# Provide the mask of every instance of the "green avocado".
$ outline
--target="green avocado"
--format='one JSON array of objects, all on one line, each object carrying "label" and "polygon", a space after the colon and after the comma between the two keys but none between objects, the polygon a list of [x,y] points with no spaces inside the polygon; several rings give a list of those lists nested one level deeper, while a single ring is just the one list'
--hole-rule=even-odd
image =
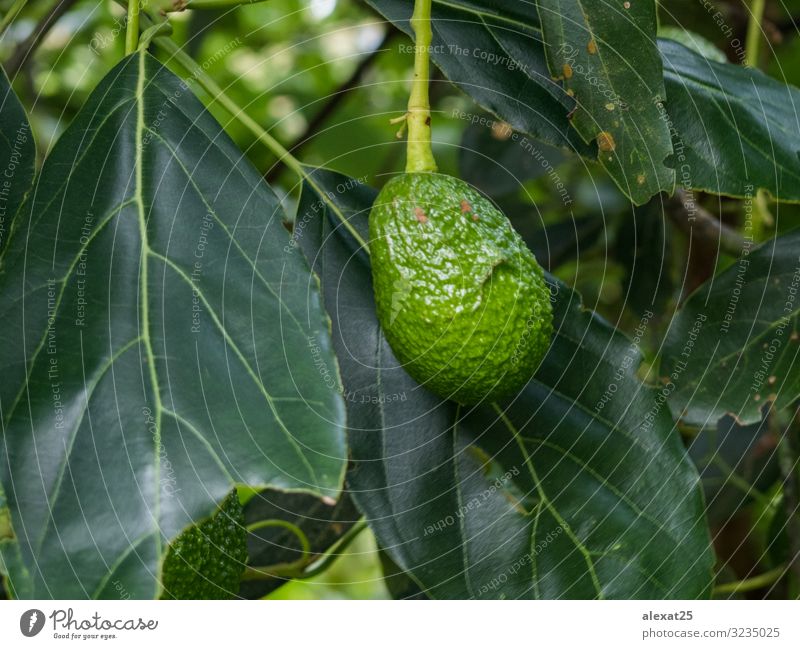
[{"label": "green avocado", "polygon": [[378,196],[369,216],[370,254],[378,317],[390,346],[411,377],[438,395],[467,405],[513,395],[529,381],[549,347],[553,329],[550,292],[540,265],[507,219],[490,201],[468,184],[456,178],[430,171],[400,174],[387,183]]},{"label": "green avocado", "polygon": [[211,517],[186,530],[171,544],[163,566],[162,582],[163,586],[162,599],[232,599],[238,595],[241,576],[247,560],[246,534],[243,511],[237,494],[234,490]]}]

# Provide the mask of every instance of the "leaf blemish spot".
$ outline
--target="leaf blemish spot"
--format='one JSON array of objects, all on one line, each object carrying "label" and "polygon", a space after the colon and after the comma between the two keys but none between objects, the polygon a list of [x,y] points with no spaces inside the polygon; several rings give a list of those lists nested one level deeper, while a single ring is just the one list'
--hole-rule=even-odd
[{"label": "leaf blemish spot", "polygon": [[573,70],[571,66],[567,63],[564,63],[562,69],[564,79],[568,79],[572,78],[573,74]]},{"label": "leaf blemish spot", "polygon": [[491,134],[494,139],[504,141],[509,139],[513,134],[513,129],[509,123],[503,121],[499,121],[494,123],[491,129]]},{"label": "leaf blemish spot", "polygon": [[607,152],[615,151],[616,145],[613,135],[607,131],[602,131],[597,135],[597,140],[598,146],[600,151]]},{"label": "leaf blemish spot", "polygon": [[419,223],[424,224],[428,222],[428,218],[425,213],[423,209],[417,206],[414,211],[414,215]]},{"label": "leaf blemish spot", "polygon": [[593,38],[588,42],[587,47],[587,49],[588,53],[592,55],[597,54],[598,49],[597,46],[596,42],[594,38]]}]

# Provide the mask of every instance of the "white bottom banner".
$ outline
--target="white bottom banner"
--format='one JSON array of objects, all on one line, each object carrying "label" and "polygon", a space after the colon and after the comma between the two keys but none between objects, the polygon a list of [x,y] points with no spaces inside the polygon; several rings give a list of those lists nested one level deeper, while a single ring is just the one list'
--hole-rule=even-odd
[{"label": "white bottom banner", "polygon": [[633,601],[540,602],[518,601],[492,602],[462,601],[226,601],[196,602],[106,601],[100,602],[0,601],[0,643],[1,647],[82,646],[102,644],[115,647],[180,646],[223,648],[246,642],[251,645],[333,649],[435,647],[485,648],[515,641],[523,647],[567,646],[572,647],[729,647],[800,647],[800,601],[746,601],[687,601],[689,602]]}]

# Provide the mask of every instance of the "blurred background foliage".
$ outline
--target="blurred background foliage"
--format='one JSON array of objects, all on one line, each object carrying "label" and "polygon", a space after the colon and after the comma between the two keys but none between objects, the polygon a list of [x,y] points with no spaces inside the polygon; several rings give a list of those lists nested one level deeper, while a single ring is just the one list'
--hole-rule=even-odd
[{"label": "blurred background foliage", "polygon": [[[307,164],[327,166],[378,187],[404,166],[404,145],[390,119],[404,113],[413,62],[407,39],[361,0],[272,0],[235,9],[173,14],[174,39],[196,59],[236,103]],[[441,170],[473,182],[504,209],[547,269],[582,292],[586,304],[634,337],[644,316],[651,324],[638,339],[647,359],[644,372],[657,358],[666,325],[682,297],[734,259],[715,249],[689,249],[685,233],[671,224],[661,200],[636,210],[600,169],[577,157],[532,142],[530,148],[511,138],[509,126],[495,122],[437,72],[432,82],[435,152]],[[17,93],[28,110],[42,158],[103,76],[124,56],[124,10],[113,0],[34,0],[0,38],[0,56]],[[723,420],[717,428],[687,435],[687,444],[704,480],[716,550],[725,564],[746,575],[754,561],[767,568],[783,559],[764,552],[781,526],[774,454],[775,434],[756,425],[732,432],[737,423]],[[681,40],[689,33],[705,38],[711,55],[741,64],[749,11],[745,0],[692,1],[661,0],[660,22],[664,35]],[[309,581],[287,583],[267,596],[273,598],[388,598],[375,541],[367,529],[329,570]],[[758,67],[782,82],[800,85],[800,0],[768,0]],[[197,86],[191,86],[239,146],[285,200],[288,215],[293,214],[299,180]],[[775,203],[765,198],[756,204],[757,238],[763,241],[800,223],[799,206]],[[742,226],[743,202],[722,197],[701,196],[701,205],[731,228]],[[26,56],[30,44],[55,8],[57,20],[51,20],[32,56]],[[4,15],[14,0],[0,0],[0,15]]]}]

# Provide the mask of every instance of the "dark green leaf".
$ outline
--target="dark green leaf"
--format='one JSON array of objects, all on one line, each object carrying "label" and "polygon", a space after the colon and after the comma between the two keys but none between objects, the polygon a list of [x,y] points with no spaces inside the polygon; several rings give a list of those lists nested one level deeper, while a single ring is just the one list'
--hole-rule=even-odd
[{"label": "dark green leaf", "polygon": [[[768,429],[766,421],[747,426],[739,426],[732,417],[723,417],[715,427],[702,430],[691,442],[689,453],[699,471],[704,490],[708,518],[713,525],[723,525],[752,500],[754,494],[767,491],[779,476],[777,463],[775,439]],[[752,492],[746,491],[752,487]]]},{"label": "dark green leaf", "polygon": [[[382,336],[374,313],[367,260],[340,236],[341,222],[308,186],[298,213],[299,242],[321,276],[326,306],[335,319],[334,343],[341,358],[350,425],[349,434],[353,464],[348,476],[349,491],[367,517],[381,545],[402,570],[434,598],[697,597],[709,594],[713,561],[697,478],[665,409],[660,408],[653,392],[634,378],[640,355],[627,339],[581,307],[578,296],[561,284],[554,285],[557,333],[550,351],[535,379],[513,402],[500,409],[485,407],[470,412],[423,391],[399,366]],[[340,192],[348,180],[334,173],[319,171],[314,178],[352,225],[366,234],[366,217],[375,193],[362,187]]]},{"label": "dark green leaf", "polygon": [[[292,255],[278,199],[183,83],[146,53],[126,57],[102,82],[46,160],[35,194],[5,252],[0,273],[0,313],[8,338],[19,344],[0,346],[1,398],[4,445],[0,449],[0,473],[28,574],[9,565],[13,585],[22,597],[153,597],[160,591],[157,576],[168,543],[188,525],[209,515],[235,484],[337,497],[345,468],[344,410],[329,335],[329,322],[320,307],[317,282],[300,256]],[[331,382],[322,379],[320,367],[328,368]]]},{"label": "dark green leaf", "polygon": [[561,150],[545,145],[538,145],[535,151],[528,151],[521,148],[516,138],[512,139],[512,131],[506,123],[490,120],[490,126],[477,122],[471,122],[464,132],[459,153],[459,170],[462,178],[489,196],[495,199],[519,191],[523,183],[544,175],[564,161],[566,157]]},{"label": "dark green leaf", "polygon": [[677,184],[713,193],[739,197],[752,197],[759,188],[767,189],[777,200],[800,201],[800,121],[796,108],[800,103],[800,90],[775,80],[756,70],[737,65],[712,61],[667,38],[659,43],[663,59],[667,97],[667,110],[673,126],[674,166],[678,174]]},{"label": "dark green leaf", "polygon": [[698,34],[681,27],[667,26],[658,28],[658,37],[673,40],[678,42],[708,59],[721,63],[727,63],[727,57],[713,42]]},{"label": "dark green leaf", "polygon": [[[675,170],[677,185],[738,197],[753,195],[756,189],[765,188],[782,201],[800,201],[800,121],[794,107],[800,104],[800,91],[743,66],[714,62],[670,39],[659,40],[666,93],[666,111],[662,118],[671,131],[674,153],[666,164]],[[434,38],[433,60],[446,76],[479,104],[517,129],[554,146],[568,147],[593,160],[597,155],[596,148],[587,146],[570,126],[568,116],[577,103],[549,76],[539,22],[534,2],[493,2],[489,0],[433,0]],[[408,21],[414,4],[407,0],[368,0],[372,5],[407,34],[412,34]]]},{"label": "dark green leaf", "polygon": [[656,313],[661,313],[667,301],[674,293],[674,283],[672,275],[673,251],[671,236],[672,230],[667,227],[663,200],[660,196],[654,198],[645,205],[637,207],[624,219],[619,228],[616,241],[616,258],[625,268],[625,303],[640,315],[650,311],[650,318]]},{"label": "dark green leaf", "polygon": [[24,109],[13,91],[4,71],[0,68],[0,253],[4,248],[13,223],[13,219],[20,207],[33,182],[36,151],[31,129]]},{"label": "dark green leaf", "polygon": [[514,226],[534,253],[537,260],[546,270],[552,271],[568,261],[577,258],[595,244],[604,230],[603,218],[599,216],[572,217],[571,214],[560,221],[538,228],[539,220],[528,205],[527,209],[505,210]]},{"label": "dark green leaf", "polygon": [[380,550],[379,555],[385,584],[393,599],[399,600],[402,599],[428,599],[424,592],[420,587],[408,574],[403,572],[387,552]]},{"label": "dark green leaf", "polygon": [[[4,249],[16,215],[33,182],[35,162],[35,145],[26,113],[15,94],[4,71],[0,68],[0,255]],[[4,494],[2,482],[0,484],[0,575],[8,574],[10,570],[22,567],[19,546],[11,524],[11,514]]]},{"label": "dark green leaf", "polygon": [[725,271],[698,288],[687,300],[671,323],[664,347],[662,381],[674,416],[690,426],[713,426],[727,412],[744,425],[761,420],[761,411],[766,402],[773,401],[778,409],[787,406],[800,396],[800,376],[798,318],[800,311],[800,231],[795,230],[787,235],[771,240],[752,250],[744,249],[742,258]]},{"label": "dark green leaf", "polygon": [[669,128],[662,116],[665,93],[661,59],[656,42],[656,1],[650,0],[629,3],[627,7],[589,0],[538,0],[537,4],[550,72],[554,77],[563,78],[564,87],[575,98],[577,105],[570,122],[587,144],[596,140],[598,147],[598,160],[624,192],[637,204],[645,203],[650,197],[662,191],[672,192],[675,182],[675,171],[665,165],[665,159],[673,152]]}]

